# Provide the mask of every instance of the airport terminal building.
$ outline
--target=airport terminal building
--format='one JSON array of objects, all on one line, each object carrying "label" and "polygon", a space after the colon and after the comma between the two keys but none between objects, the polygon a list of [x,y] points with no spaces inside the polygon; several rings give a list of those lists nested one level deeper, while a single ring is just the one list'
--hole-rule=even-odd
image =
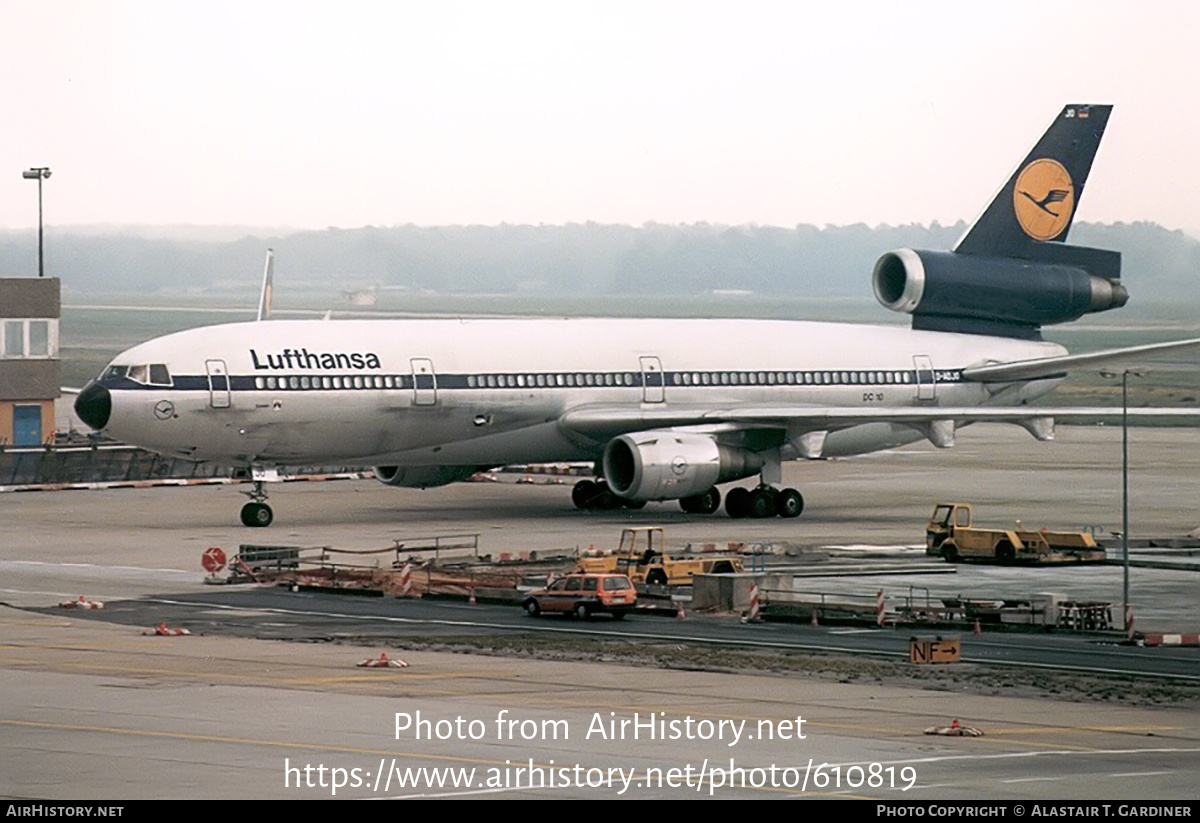
[{"label": "airport terminal building", "polygon": [[61,308],[60,279],[49,278],[0,278],[0,446],[37,446],[53,439],[55,427],[55,402],[60,395],[59,322]]}]

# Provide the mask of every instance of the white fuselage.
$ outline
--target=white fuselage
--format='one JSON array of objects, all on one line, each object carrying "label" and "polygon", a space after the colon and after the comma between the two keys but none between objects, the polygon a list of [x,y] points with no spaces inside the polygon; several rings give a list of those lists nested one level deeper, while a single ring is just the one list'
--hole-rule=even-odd
[{"label": "white fuselage", "polygon": [[[431,466],[489,466],[520,462],[595,460],[606,442],[573,431],[561,421],[570,411],[593,407],[698,410],[744,406],[870,407],[880,409],[943,405],[958,407],[1021,403],[1054,387],[1055,379],[996,387],[960,379],[964,367],[1064,354],[1062,347],[1044,342],[873,326],[793,321],[568,318],[564,319],[283,320],[204,327],[155,339],[122,353],[102,381],[112,393],[112,413],[106,429],[113,437],[162,453],[230,463]],[[872,451],[921,438],[914,429],[882,420],[832,431],[825,442],[825,455]]]}]

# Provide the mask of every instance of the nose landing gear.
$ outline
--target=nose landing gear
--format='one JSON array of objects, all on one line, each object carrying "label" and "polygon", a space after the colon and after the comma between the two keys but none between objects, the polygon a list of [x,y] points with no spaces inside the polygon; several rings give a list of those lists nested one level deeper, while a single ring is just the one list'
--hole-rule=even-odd
[{"label": "nose landing gear", "polygon": [[248,527],[267,527],[273,522],[273,512],[270,506],[266,504],[267,496],[264,482],[260,480],[253,480],[253,490],[241,492],[251,499],[242,507],[240,515],[242,524]]}]

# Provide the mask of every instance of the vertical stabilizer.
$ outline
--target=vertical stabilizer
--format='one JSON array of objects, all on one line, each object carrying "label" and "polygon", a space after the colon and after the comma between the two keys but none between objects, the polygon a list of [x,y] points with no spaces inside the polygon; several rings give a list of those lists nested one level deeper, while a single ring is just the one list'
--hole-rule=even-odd
[{"label": "vertical stabilizer", "polygon": [[953,250],[966,255],[1039,259],[1043,243],[1065,241],[1111,111],[1112,105],[1067,105],[982,214]]},{"label": "vertical stabilizer", "polygon": [[272,310],[274,257],[273,249],[269,248],[266,253],[266,258],[257,316],[259,322],[270,318]]}]

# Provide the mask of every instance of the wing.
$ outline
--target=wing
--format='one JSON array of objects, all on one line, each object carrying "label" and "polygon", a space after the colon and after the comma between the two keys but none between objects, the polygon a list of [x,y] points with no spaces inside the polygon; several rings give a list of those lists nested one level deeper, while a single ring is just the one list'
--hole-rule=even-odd
[{"label": "wing", "polygon": [[[764,449],[790,442],[803,456],[821,456],[825,434],[867,423],[887,423],[910,427],[939,447],[952,446],[956,427],[974,422],[1002,422],[1019,424],[1040,440],[1053,440],[1055,420],[1120,420],[1123,409],[1109,407],[995,406],[882,406],[761,405],[684,406],[672,404],[637,408],[602,405],[575,407],[564,414],[559,424],[580,436],[600,443],[630,433],[664,429],[692,429],[720,439],[739,439],[746,443],[757,441]],[[1072,368],[1145,362],[1162,355],[1200,348],[1200,338],[1005,363],[984,364],[962,370],[963,379],[987,383],[1005,383],[1063,377]],[[1200,407],[1127,409],[1126,414],[1135,419],[1147,418],[1200,421]]]},{"label": "wing", "polygon": [[[952,421],[958,424],[977,422],[1000,422],[1019,423],[1042,420],[1049,422],[1067,419],[1119,419],[1123,410],[1111,407],[1047,407],[1025,406],[995,407],[839,407],[817,406],[763,406],[755,407],[634,409],[616,406],[593,406],[573,409],[563,416],[561,424],[578,433],[593,438],[607,438],[623,433],[653,429],[692,427],[715,427],[719,430],[774,429],[800,432],[838,429],[869,422],[888,422],[914,425],[918,428],[942,421]],[[1142,418],[1200,419],[1200,408],[1139,408],[1128,410],[1129,417]]]}]

